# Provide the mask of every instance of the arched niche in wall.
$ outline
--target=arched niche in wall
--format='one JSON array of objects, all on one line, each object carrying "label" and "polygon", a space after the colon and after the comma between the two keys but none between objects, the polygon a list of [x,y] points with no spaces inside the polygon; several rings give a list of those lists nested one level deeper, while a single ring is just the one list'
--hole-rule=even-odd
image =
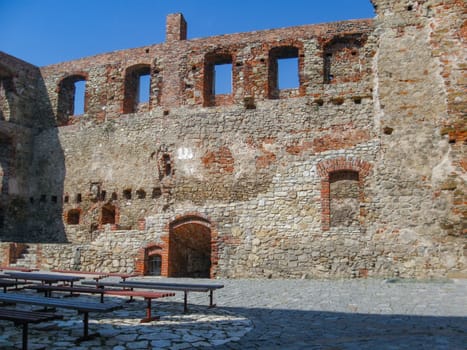
[{"label": "arched niche in wall", "polygon": [[69,225],[76,225],[80,224],[81,214],[81,210],[79,209],[70,209],[66,214],[66,223]]},{"label": "arched niche in wall", "polygon": [[326,84],[332,84],[354,82],[361,79],[362,71],[362,57],[361,49],[364,45],[367,39],[365,35],[357,34],[347,35],[337,36],[324,45],[323,50],[323,82]]},{"label": "arched niche in wall", "polygon": [[321,212],[322,231],[328,231],[332,227],[342,227],[357,226],[361,224],[365,213],[362,204],[364,201],[364,182],[371,169],[371,164],[361,159],[345,158],[338,157],[321,161],[317,165],[317,170],[321,180]]},{"label": "arched niche in wall", "polygon": [[337,227],[341,226],[346,227],[358,226],[360,222],[359,218],[360,214],[360,193],[359,172],[352,170],[337,170],[339,171],[334,171],[329,174],[329,184],[330,188],[329,192],[330,210],[330,227]]},{"label": "arched niche in wall", "polygon": [[112,225],[117,224],[117,208],[113,205],[109,203],[106,204],[101,207],[100,225],[102,226],[105,225],[110,224]]}]

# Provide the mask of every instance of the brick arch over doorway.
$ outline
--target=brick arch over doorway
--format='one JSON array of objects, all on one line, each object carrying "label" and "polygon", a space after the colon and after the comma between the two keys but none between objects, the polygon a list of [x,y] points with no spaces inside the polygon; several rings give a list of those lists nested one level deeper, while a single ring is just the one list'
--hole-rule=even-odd
[{"label": "brick arch over doorway", "polygon": [[214,229],[210,219],[202,215],[195,213],[190,213],[176,218],[168,224],[167,230],[168,234],[168,270],[167,272],[169,277],[199,277],[210,278],[214,277],[217,266],[218,259],[217,248],[217,233]]},{"label": "brick arch over doorway", "polygon": [[150,243],[140,250],[137,255],[135,268],[136,272],[147,275],[151,273],[151,259],[156,255],[160,256],[161,260],[160,264],[160,275],[167,277],[199,277],[214,278],[216,274],[218,261],[217,232],[210,219],[203,215],[196,213],[191,213],[179,216],[169,222],[164,229],[164,234],[158,243]]}]

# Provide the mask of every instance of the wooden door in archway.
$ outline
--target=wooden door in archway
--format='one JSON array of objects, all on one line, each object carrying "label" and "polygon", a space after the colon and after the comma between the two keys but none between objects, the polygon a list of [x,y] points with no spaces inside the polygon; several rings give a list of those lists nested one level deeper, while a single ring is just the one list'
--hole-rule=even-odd
[{"label": "wooden door in archway", "polygon": [[209,278],[211,269],[211,229],[209,221],[199,217],[189,217],[175,221],[170,225],[169,240],[169,252],[168,256],[169,260],[168,269],[168,273],[169,277],[182,277],[205,278]]}]

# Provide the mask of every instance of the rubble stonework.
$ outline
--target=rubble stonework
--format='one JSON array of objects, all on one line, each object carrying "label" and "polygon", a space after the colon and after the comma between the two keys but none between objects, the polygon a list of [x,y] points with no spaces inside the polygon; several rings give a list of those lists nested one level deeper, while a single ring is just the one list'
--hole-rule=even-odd
[{"label": "rubble stonework", "polygon": [[[377,18],[287,28],[186,40],[187,25],[181,13],[167,16],[166,43],[108,53],[39,68],[2,53],[0,57],[0,119],[1,169],[0,236],[5,264],[13,263],[10,241],[38,245],[38,267],[157,274],[176,277],[355,277],[380,276],[425,277],[465,274],[466,157],[465,98],[465,25],[463,4],[456,0],[408,1],[373,0]],[[299,87],[281,90],[277,83],[279,58],[297,58]],[[214,93],[215,65],[232,64],[232,94]],[[74,82],[86,80],[84,115],[73,115]],[[150,96],[148,102],[138,102],[138,78],[150,75]]]}]

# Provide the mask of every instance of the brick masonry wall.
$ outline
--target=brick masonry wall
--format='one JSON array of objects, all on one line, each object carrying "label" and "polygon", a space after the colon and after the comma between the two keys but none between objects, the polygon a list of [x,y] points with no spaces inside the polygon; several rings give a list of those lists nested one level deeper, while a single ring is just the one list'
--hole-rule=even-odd
[{"label": "brick masonry wall", "polygon": [[[378,276],[432,277],[466,273],[464,248],[465,240],[465,144],[461,122],[460,67],[460,41],[464,39],[458,1],[406,2],[374,0],[378,15],[375,21],[352,21],[187,40],[182,16],[168,16],[167,43],[105,54],[41,68],[47,98],[41,104],[50,106],[59,127],[42,130],[35,136],[33,167],[37,173],[32,192],[37,198],[47,197],[43,205],[34,208],[33,228],[38,240],[69,241],[67,245],[42,245],[42,266],[119,272],[144,271],[143,259],[156,250],[162,257],[162,274],[170,274],[170,238],[176,232],[190,232],[198,218],[211,229],[211,277],[355,277]],[[61,80],[69,76],[87,77],[85,115],[65,118],[57,114]],[[135,72],[148,65],[151,77],[151,102],[137,107],[135,113],[124,113],[126,70]],[[277,92],[271,65],[276,56],[297,51],[300,87]],[[231,60],[233,69],[233,91],[231,96],[211,96],[207,84],[211,65],[219,60]],[[172,223],[183,224],[192,225],[178,231],[171,228]],[[59,192],[57,204],[47,200]]]}]

